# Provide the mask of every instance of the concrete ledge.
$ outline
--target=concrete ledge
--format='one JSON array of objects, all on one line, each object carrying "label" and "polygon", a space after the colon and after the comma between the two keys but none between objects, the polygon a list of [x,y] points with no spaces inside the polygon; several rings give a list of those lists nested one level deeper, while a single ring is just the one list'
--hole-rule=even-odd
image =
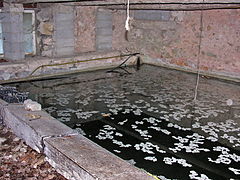
[{"label": "concrete ledge", "polygon": [[[140,180],[149,180],[153,178],[144,173],[140,170],[134,167],[130,164],[110,153],[81,135],[76,135],[74,136],[69,136],[58,138],[54,138],[46,139],[46,145],[45,152],[48,157],[57,161],[58,166],[61,166],[61,168],[65,168],[73,167],[75,168],[70,169],[76,169],[75,167],[81,166],[85,171],[82,177],[80,175],[78,179],[92,179],[117,180],[115,179],[122,180],[131,180],[135,179]],[[58,155],[54,154],[55,149],[59,149]],[[86,176],[86,171],[93,176],[90,177]],[[72,174],[76,174],[78,172],[72,172]]]},{"label": "concrete ledge", "polygon": [[11,128],[16,135],[25,140],[27,144],[37,151],[39,152],[43,152],[44,146],[44,141],[43,143],[44,138],[50,137],[61,136],[72,134],[73,134],[73,130],[70,128],[59,122],[44,111],[39,111],[31,112],[24,109],[23,105],[13,104],[8,104],[10,105],[4,107],[4,118],[3,120],[6,125]]},{"label": "concrete ledge", "polygon": [[19,104],[9,104],[1,100],[0,101],[0,114],[3,119],[4,124],[11,128],[15,134],[24,140],[31,147],[39,152],[43,152],[46,156],[51,165],[57,169],[59,173],[60,173],[68,179],[75,180],[93,180],[97,179],[112,180],[118,179],[119,180],[131,180],[135,179],[140,180],[154,180],[154,178],[148,175],[143,171],[135,167],[104,149],[83,136],[75,132],[71,129],[58,121],[45,112],[43,111],[28,111],[24,109],[23,105]]},{"label": "concrete ledge", "polygon": [[9,104],[1,99],[0,100],[0,124],[4,123],[3,122],[4,117],[3,119],[4,110],[4,107],[8,105]]},{"label": "concrete ledge", "polygon": [[[198,70],[193,68],[181,66],[179,66],[172,64],[168,63],[161,59],[153,59],[147,56],[144,56],[142,59],[144,64],[146,64],[163,67],[175,70],[187,72],[192,73],[198,73]],[[226,72],[227,73],[221,72],[223,73],[211,71],[206,71],[200,70],[200,75],[207,76],[219,79],[236,82],[240,82],[240,78],[238,74],[230,74]]]},{"label": "concrete ledge", "polygon": [[9,104],[1,99],[0,100],[0,108],[8,105]]},{"label": "concrete ledge", "polygon": [[[122,54],[118,51],[110,51],[106,52],[102,52],[84,53],[80,55],[60,58],[52,58],[36,57],[27,59],[21,62],[16,62],[0,63],[0,84],[6,84],[4,83],[14,82],[33,79],[38,79],[47,76],[51,76],[79,72],[84,71],[104,69],[115,67],[122,63],[127,57],[116,57]],[[126,63],[126,65],[132,65],[135,63],[136,57],[131,57]],[[71,62],[82,61],[77,63],[73,63]]]},{"label": "concrete ledge", "polygon": [[[48,139],[44,142],[46,142],[46,147],[44,151],[44,153],[47,157],[47,161],[61,174],[68,179],[73,180],[93,180],[97,179],[86,170],[82,167],[79,166],[74,160],[67,156],[65,151],[66,149],[66,147],[63,147],[67,144],[65,143],[62,145],[56,143],[57,147],[55,145],[54,140],[57,141],[56,137],[55,139],[51,140],[52,139]],[[59,145],[65,149],[65,150],[61,151],[58,151]],[[68,141],[71,137],[70,138],[66,138],[65,141]],[[82,156],[81,154],[77,154],[77,156]],[[73,150],[76,150],[75,146]],[[67,149],[68,152],[70,150],[68,149]],[[53,140],[53,144],[52,142]]]}]

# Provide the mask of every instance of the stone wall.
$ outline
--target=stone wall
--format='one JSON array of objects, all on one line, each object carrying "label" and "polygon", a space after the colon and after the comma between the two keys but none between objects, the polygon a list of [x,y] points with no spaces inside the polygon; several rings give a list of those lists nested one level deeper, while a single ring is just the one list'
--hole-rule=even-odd
[{"label": "stone wall", "polygon": [[37,34],[36,32],[37,40],[37,55],[45,56],[47,57],[51,57],[53,56],[54,48],[53,34],[54,30],[53,21],[53,11],[52,4],[38,4],[38,11],[36,11],[36,18]]},{"label": "stone wall", "polygon": [[203,14],[203,36],[201,48],[201,53],[200,57],[201,61],[200,65],[202,69],[205,69],[209,71],[226,72],[240,76],[240,40],[239,42],[240,36],[240,10],[216,10],[214,11],[209,11]]},{"label": "stone wall", "polygon": [[75,7],[76,14],[75,21],[75,31],[74,29],[75,35],[75,51],[76,53],[89,52],[96,51],[95,41],[96,37],[96,29],[95,31],[96,25],[96,12],[97,8],[95,7],[82,7],[79,6]]},{"label": "stone wall", "polygon": [[124,26],[126,17],[126,12],[121,10],[115,11],[113,14],[113,49],[136,51],[144,54],[148,63],[179,67],[184,69],[197,70],[198,64],[198,58],[200,68],[202,71],[238,77],[240,76],[240,65],[239,61],[240,53],[239,49],[240,43],[238,40],[240,37],[240,10],[233,9],[231,10],[213,10],[203,11],[202,18],[202,37],[200,41],[201,31],[201,11],[169,11],[151,10],[149,15],[143,11],[131,11],[131,15],[132,19],[130,32],[126,33]]},{"label": "stone wall", "polygon": [[67,55],[72,55],[81,53],[86,52],[92,52],[96,51],[95,42],[96,44],[95,26],[96,28],[96,15],[97,7],[73,7],[65,6],[62,4],[51,4],[49,3],[45,4],[38,3],[38,11],[36,12],[37,38],[37,55],[49,57],[59,57]]},{"label": "stone wall", "polygon": [[[140,52],[145,62],[152,64],[161,65],[197,71],[199,66],[201,71],[229,76],[240,77],[240,65],[239,61],[240,53],[240,9],[215,10],[193,11],[172,11],[150,10],[131,10],[130,32],[126,33],[125,28],[126,10],[103,10],[99,7],[82,7],[78,6],[72,7],[67,7],[60,3],[56,4],[43,3],[39,3],[36,12],[37,55],[49,57],[69,56],[80,53],[110,50],[117,50],[123,52]],[[109,21],[104,17],[107,11],[107,17],[112,17]]]},{"label": "stone wall", "polygon": [[100,9],[97,11],[96,26],[96,50],[98,51],[111,50],[112,48],[112,12],[108,10],[104,10]]},{"label": "stone wall", "polygon": [[54,50],[54,55],[55,57],[59,57],[68,55],[72,55],[75,53],[74,50],[75,39],[74,36],[74,19],[75,21],[74,12],[74,8],[71,6],[65,6],[60,4],[56,4],[53,6],[54,22],[54,34],[53,38],[55,43]]},{"label": "stone wall", "polygon": [[24,59],[25,54],[24,53],[24,45],[23,24],[23,6],[20,4],[12,4],[4,3],[3,14],[1,21],[2,26],[3,44],[4,57],[9,60],[20,60]]},{"label": "stone wall", "polygon": [[64,6],[60,4],[43,4],[39,3],[38,6],[38,11],[36,12],[37,38],[37,54],[41,56],[52,57],[59,57],[67,55],[74,55],[74,11],[72,7]]}]

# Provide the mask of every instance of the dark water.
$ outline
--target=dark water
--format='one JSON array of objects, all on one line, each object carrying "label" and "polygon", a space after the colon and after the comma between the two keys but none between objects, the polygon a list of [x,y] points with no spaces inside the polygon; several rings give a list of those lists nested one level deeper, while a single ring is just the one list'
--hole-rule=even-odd
[{"label": "dark water", "polygon": [[84,73],[71,76],[65,78],[17,84],[19,91],[29,91],[31,97],[41,103],[46,111],[59,120],[115,154],[138,167],[158,176],[163,179],[240,179],[240,88],[239,84],[233,84],[212,79],[201,78],[198,93],[198,100],[193,102],[196,75],[151,66],[143,65],[139,71],[128,69],[131,74],[118,70],[122,73],[106,73],[106,71],[99,71],[92,73]]}]

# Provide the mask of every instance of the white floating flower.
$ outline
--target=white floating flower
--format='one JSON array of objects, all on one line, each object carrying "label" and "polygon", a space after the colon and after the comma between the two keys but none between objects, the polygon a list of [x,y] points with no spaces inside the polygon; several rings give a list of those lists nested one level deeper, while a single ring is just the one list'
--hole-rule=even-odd
[{"label": "white floating flower", "polygon": [[235,153],[233,154],[228,153],[231,151],[229,149],[225,147],[217,146],[218,147],[214,147],[213,150],[214,151],[221,152],[221,153],[216,160],[211,159],[213,158],[209,158],[207,159],[211,162],[213,162],[217,164],[223,163],[224,164],[231,164],[232,161],[239,162],[240,162],[240,156],[236,155]]},{"label": "white floating flower", "polygon": [[112,150],[117,153],[121,153],[121,151],[117,150]]},{"label": "white floating flower", "polygon": [[58,118],[59,121],[64,122],[69,122],[71,119],[71,117],[63,117],[65,116]]},{"label": "white floating flower", "polygon": [[116,132],[115,135],[121,137],[124,135],[118,132]]},{"label": "white floating flower", "polygon": [[136,115],[141,115],[142,110],[138,109],[137,109],[132,112]]},{"label": "white floating flower", "polygon": [[156,159],[158,158],[149,156],[144,158],[146,160],[147,160],[155,162],[158,160]]},{"label": "white floating flower", "polygon": [[235,175],[240,175],[240,169],[237,169],[229,167],[228,169],[232,171]]},{"label": "white floating flower", "polygon": [[173,165],[171,164],[177,163],[183,166],[184,167],[192,167],[192,165],[187,163],[188,162],[184,159],[178,159],[173,157],[169,158],[170,157],[166,157],[162,160],[166,163],[164,164]]},{"label": "white floating flower", "polygon": [[189,177],[191,178],[189,179],[200,180],[212,180],[210,179],[204,174],[200,174],[200,176],[197,174],[199,173],[197,173],[193,170],[191,171],[190,172]]},{"label": "white floating flower", "polygon": [[119,147],[124,147],[125,148],[133,146],[130,144],[123,144],[123,142],[116,140],[112,140],[113,143],[119,145]]},{"label": "white floating flower", "polygon": [[123,125],[129,120],[127,119],[123,120],[125,121],[119,122],[118,123],[119,125]]},{"label": "white floating flower", "polygon": [[133,125],[130,126],[134,129],[135,129],[139,126]]}]

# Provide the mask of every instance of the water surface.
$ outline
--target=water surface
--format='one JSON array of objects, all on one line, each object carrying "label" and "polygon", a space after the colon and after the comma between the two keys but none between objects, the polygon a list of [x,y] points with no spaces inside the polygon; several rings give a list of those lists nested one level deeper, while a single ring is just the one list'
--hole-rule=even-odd
[{"label": "water surface", "polygon": [[137,166],[163,179],[240,179],[240,170],[239,166],[240,158],[240,88],[239,84],[201,77],[198,92],[197,102],[193,102],[196,79],[196,75],[147,65],[143,65],[139,71],[133,68],[127,68],[128,73],[120,69],[116,72],[108,73],[101,71],[77,74],[63,78],[42,81],[38,81],[18,84],[18,90],[23,91],[29,91],[31,98],[41,103],[45,110],[60,121],[122,158]]}]

